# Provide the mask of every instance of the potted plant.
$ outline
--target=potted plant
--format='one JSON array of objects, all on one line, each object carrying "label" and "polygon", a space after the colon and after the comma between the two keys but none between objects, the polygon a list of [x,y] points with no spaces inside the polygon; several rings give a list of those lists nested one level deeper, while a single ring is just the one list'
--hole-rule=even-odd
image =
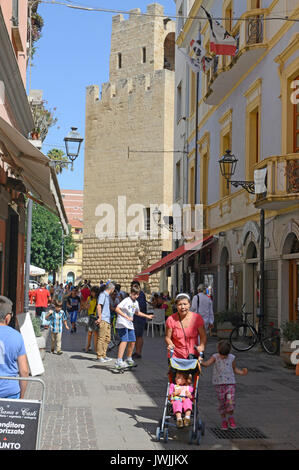
[{"label": "potted plant", "polygon": [[42,334],[40,324],[41,326],[40,321],[37,317],[34,316],[31,318],[34,331],[39,349],[42,361],[44,359],[46,350],[46,342],[44,337]]},{"label": "potted plant", "polygon": [[299,340],[299,323],[295,322],[286,322],[282,327],[282,333],[283,341],[281,349],[281,356],[286,366],[291,367],[296,367],[291,361],[291,355],[294,351],[294,345],[292,348],[292,343]]},{"label": "potted plant", "polygon": [[228,310],[226,311],[219,312],[215,314],[215,321],[217,329],[217,337],[220,339],[228,339],[230,336],[231,332],[233,329],[241,319],[241,316],[237,312]]}]

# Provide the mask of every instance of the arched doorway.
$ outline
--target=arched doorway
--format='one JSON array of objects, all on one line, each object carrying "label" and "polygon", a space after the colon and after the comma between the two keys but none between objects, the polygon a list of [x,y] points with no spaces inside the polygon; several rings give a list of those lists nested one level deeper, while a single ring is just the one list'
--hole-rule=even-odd
[{"label": "arched doorway", "polygon": [[219,289],[218,287],[219,293],[219,310],[224,311],[229,309],[229,254],[228,250],[225,246],[221,252],[220,258],[219,277]]},{"label": "arched doorway", "polygon": [[175,70],[175,34],[176,33],[172,32],[166,36],[164,43],[164,69],[167,69],[173,71]]},{"label": "arched doorway", "polygon": [[67,280],[68,284],[69,282],[73,282],[71,283],[74,284],[75,276],[73,272],[68,272],[67,276]]},{"label": "arched doorway", "polygon": [[295,233],[292,232],[286,237],[283,249],[283,257],[288,263],[288,277],[289,283],[288,292],[286,296],[286,302],[288,296],[288,316],[287,320],[291,322],[295,322],[298,320],[299,304],[299,241]]},{"label": "arched doorway", "polygon": [[253,313],[253,322],[259,313],[259,302],[260,282],[260,278],[258,270],[258,264],[257,249],[255,244],[252,240],[248,246],[246,252],[245,277],[244,287],[245,291],[244,300],[246,303],[245,311]]}]

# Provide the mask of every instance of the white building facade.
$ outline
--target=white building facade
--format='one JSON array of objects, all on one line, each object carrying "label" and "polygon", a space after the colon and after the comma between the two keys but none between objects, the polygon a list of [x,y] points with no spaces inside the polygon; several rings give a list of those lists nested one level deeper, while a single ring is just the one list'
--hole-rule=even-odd
[{"label": "white building facade", "polygon": [[[266,318],[279,326],[287,321],[297,321],[299,305],[299,207],[298,203],[299,183],[298,91],[299,87],[299,44],[298,23],[292,20],[298,18],[298,2],[291,0],[230,0],[216,1],[194,0],[175,44],[188,53],[191,39],[196,39],[200,30],[203,44],[209,52],[210,27],[201,6],[205,7],[213,17],[223,18],[222,24],[237,40],[237,56],[214,56],[211,70],[196,75],[187,67],[176,68],[176,116],[181,111],[183,120],[175,120],[175,146],[188,149],[179,177],[174,177],[174,200],[178,194],[193,207],[202,203],[204,212],[204,235],[217,235],[218,241],[188,259],[173,269],[174,289],[193,291],[200,281],[211,287],[215,311],[238,309],[246,301],[246,310],[258,315],[260,306],[260,210],[265,209],[265,282],[264,297]],[[229,185],[221,174],[218,161],[228,148],[238,160],[233,180],[253,181],[255,170],[267,168],[266,192],[260,195],[250,194],[243,188]],[[190,7],[185,1],[177,0],[177,10]],[[184,56],[177,50],[177,60],[184,60]],[[178,153],[174,168],[174,175],[180,158]],[[193,17],[203,17],[202,21]]]}]

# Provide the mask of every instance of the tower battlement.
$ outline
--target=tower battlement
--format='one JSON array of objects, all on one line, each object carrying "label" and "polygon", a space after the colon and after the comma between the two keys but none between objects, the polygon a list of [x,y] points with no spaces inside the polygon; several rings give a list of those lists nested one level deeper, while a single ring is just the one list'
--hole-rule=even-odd
[{"label": "tower battlement", "polygon": [[[136,75],[144,74],[164,68],[165,60],[165,42],[171,33],[171,40],[174,46],[175,36],[175,22],[170,20],[165,21],[163,6],[156,3],[147,6],[147,11],[144,16],[139,8],[130,10],[128,19],[124,19],[122,14],[114,16],[112,20],[111,52],[110,57],[110,82],[114,82],[118,79]],[[173,57],[167,62],[174,68],[174,47],[173,48]]]},{"label": "tower battlement", "polygon": [[138,96],[143,95],[147,92],[154,92],[155,88],[163,86],[163,82],[167,83],[167,80],[173,81],[173,74],[170,70],[156,70],[153,73],[143,74],[130,78],[116,80],[115,82],[107,82],[102,84],[101,95],[99,86],[95,85],[89,86],[86,90],[87,104],[91,105],[95,103],[106,105],[118,102],[128,101],[129,97],[136,95]]}]

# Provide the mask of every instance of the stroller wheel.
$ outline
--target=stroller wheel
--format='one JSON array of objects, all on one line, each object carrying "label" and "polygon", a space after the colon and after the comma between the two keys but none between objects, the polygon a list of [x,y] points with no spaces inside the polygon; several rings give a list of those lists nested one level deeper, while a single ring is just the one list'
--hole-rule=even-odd
[{"label": "stroller wheel", "polygon": [[167,443],[168,441],[169,433],[168,428],[165,428],[164,435],[164,443]]},{"label": "stroller wheel", "polygon": [[156,430],[156,442],[159,442],[161,437],[161,431],[160,427],[157,427]]},{"label": "stroller wheel", "polygon": [[200,430],[197,431],[196,440],[196,444],[199,445],[200,445],[201,441],[201,434]]},{"label": "stroller wheel", "polygon": [[197,433],[193,433],[195,432],[191,429],[190,428],[189,435],[189,441],[188,441],[190,445],[192,444],[194,439],[196,439],[197,435]]}]

